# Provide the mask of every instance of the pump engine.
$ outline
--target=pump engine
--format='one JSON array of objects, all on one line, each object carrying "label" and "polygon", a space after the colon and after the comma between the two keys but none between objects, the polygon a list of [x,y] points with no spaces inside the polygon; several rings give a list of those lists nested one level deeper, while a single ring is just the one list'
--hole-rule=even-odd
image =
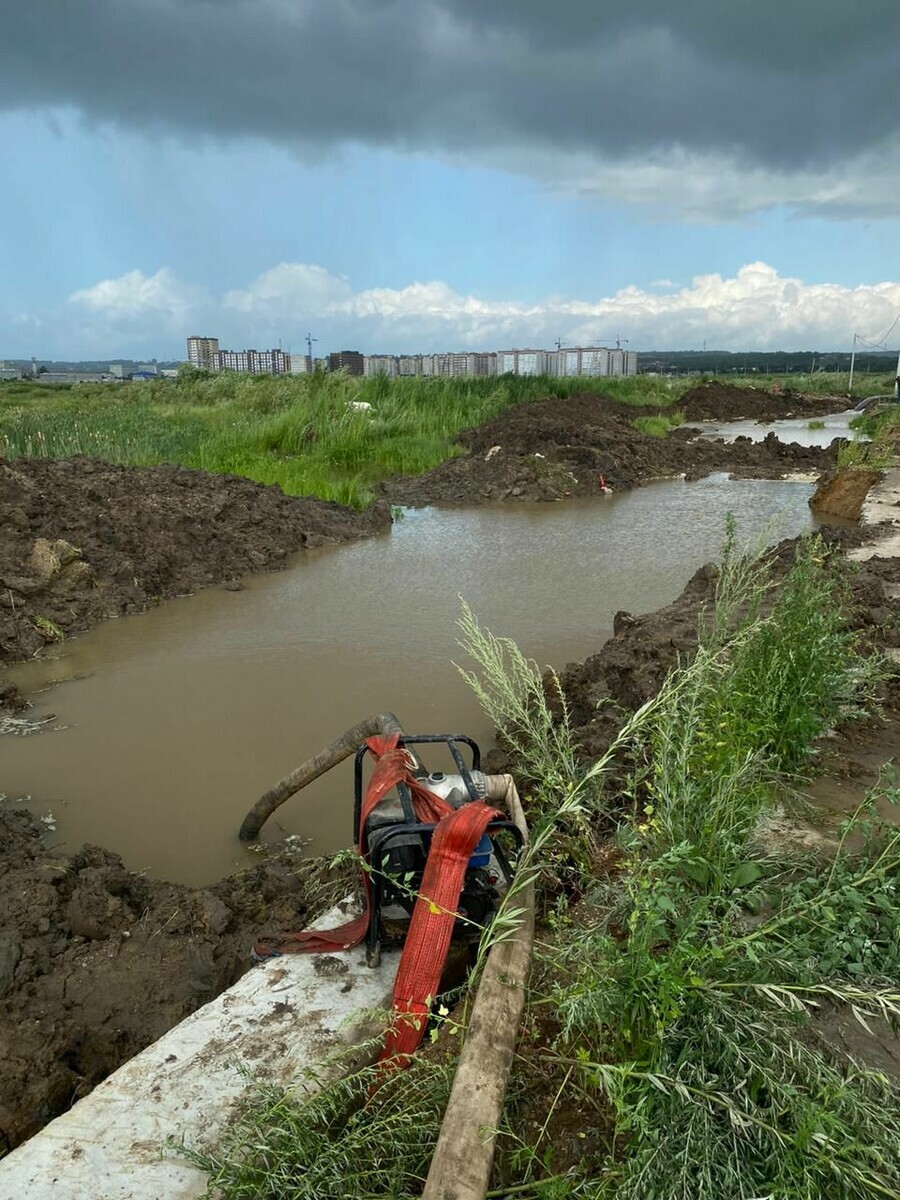
[{"label": "pump engine", "polygon": [[[367,866],[370,895],[370,920],[366,937],[366,955],[368,966],[378,966],[383,942],[393,940],[409,920],[422,882],[435,824],[417,818],[409,786],[402,781],[371,810],[361,831],[364,761],[371,751],[365,743],[356,751],[354,781],[354,842],[362,847]],[[514,863],[522,843],[522,834],[513,821],[501,819],[491,821],[468,863],[457,907],[454,936],[475,940],[495,912],[501,896],[511,881]],[[397,745],[406,748],[439,743],[447,748],[457,769],[456,773],[428,772],[413,750],[409,750],[416,763],[415,778],[423,787],[455,808],[485,798],[486,791],[479,746],[465,735],[403,735]],[[472,765],[466,764],[460,746],[468,747]]]}]

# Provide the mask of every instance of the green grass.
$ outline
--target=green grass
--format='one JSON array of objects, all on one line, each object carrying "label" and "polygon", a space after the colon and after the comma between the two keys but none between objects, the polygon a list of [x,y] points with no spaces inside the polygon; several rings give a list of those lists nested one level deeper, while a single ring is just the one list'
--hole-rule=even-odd
[{"label": "green grass", "polygon": [[657,415],[637,417],[632,423],[637,430],[652,437],[664,437],[674,428],[682,424],[684,420],[683,412],[677,411]]},{"label": "green grass", "polygon": [[[176,464],[244,475],[263,483],[278,483],[288,494],[312,494],[362,506],[370,500],[374,485],[393,474],[420,474],[458,452],[452,440],[463,429],[492,418],[511,405],[551,395],[565,396],[585,391],[605,392],[628,404],[668,403],[671,395],[665,381],[526,378],[399,379],[350,377],[343,374],[285,377],[185,372],[178,381],[161,380],[126,386],[80,385],[59,388],[16,382],[0,386],[0,454],[6,457],[31,456],[58,458],[80,453],[132,465]],[[360,411],[349,407],[354,402],[370,403],[372,410]]]},{"label": "green grass", "polygon": [[[79,453],[136,466],[169,463],[243,475],[263,483],[278,483],[287,494],[314,495],[364,507],[376,485],[393,474],[420,474],[457,453],[453,438],[463,429],[491,419],[510,406],[546,397],[598,391],[628,405],[660,407],[660,416],[640,417],[635,425],[658,437],[680,421],[677,404],[685,390],[703,380],[649,376],[601,379],[487,377],[428,379],[353,378],[343,374],[281,377],[205,373],[186,369],[178,380],[156,380],[127,385],[40,385],[21,380],[0,383],[0,455],[60,458]],[[825,376],[792,377],[784,383],[827,392]],[[347,406],[353,401],[371,404],[371,411],[357,411]],[[775,379],[752,378],[755,386],[769,386]]]},{"label": "green grass", "polygon": [[[452,1065],[418,1061],[405,1070],[381,1078],[373,1067],[355,1071],[334,1083],[308,1072],[295,1088],[260,1087],[251,1106],[220,1149],[213,1153],[188,1153],[192,1161],[210,1174],[210,1188],[232,1200],[309,1200],[368,1200],[372,1197],[389,1197],[399,1200],[420,1194],[452,1082]],[[380,1084],[376,1095],[366,1102],[375,1083]]]},{"label": "green grass", "polygon": [[836,468],[840,470],[854,468],[861,468],[878,471],[882,470],[889,466],[894,458],[893,444],[886,429],[880,429],[870,441],[855,440],[842,442],[838,448],[836,458]]}]

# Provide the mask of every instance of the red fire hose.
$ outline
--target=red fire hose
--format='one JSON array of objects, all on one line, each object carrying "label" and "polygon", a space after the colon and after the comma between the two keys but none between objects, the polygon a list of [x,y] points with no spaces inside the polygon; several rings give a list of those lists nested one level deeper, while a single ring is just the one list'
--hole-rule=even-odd
[{"label": "red fire hose", "polygon": [[[502,814],[480,801],[467,802],[457,809],[424,787],[411,771],[414,763],[407,750],[398,746],[400,733],[367,738],[366,744],[377,760],[365,794],[360,821],[359,853],[364,859],[366,822],[371,812],[399,782],[408,786],[418,820],[436,824],[420,889],[401,957],[393,992],[393,1017],[379,1060],[389,1066],[403,1065],[422,1041],[431,1003],[438,991],[457,914],[457,907],[469,861],[489,822]],[[320,953],[348,949],[364,939],[371,919],[371,898],[368,874],[363,873],[366,900],[364,913],[334,930],[305,930],[277,939],[268,939],[255,947],[255,957],[262,958],[285,953]]]}]

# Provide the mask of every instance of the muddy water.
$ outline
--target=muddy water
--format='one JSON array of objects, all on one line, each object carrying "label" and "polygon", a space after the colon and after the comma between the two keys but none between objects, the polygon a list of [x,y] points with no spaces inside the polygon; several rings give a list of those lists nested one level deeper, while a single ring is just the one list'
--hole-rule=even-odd
[{"label": "muddy water", "polygon": [[785,443],[793,442],[806,447],[828,447],[835,438],[854,439],[857,435],[849,427],[850,420],[859,414],[853,409],[817,419],[824,422],[824,428],[809,429],[810,418],[802,418],[764,422],[750,420],[732,421],[725,423],[706,422],[702,423],[692,423],[692,427],[702,430],[704,437],[720,438],[730,443],[740,436],[748,437],[755,441],[762,441],[770,432],[774,432],[779,440]]},{"label": "muddy water", "polygon": [[[386,708],[397,712],[410,732],[462,731],[488,741],[487,725],[450,663],[462,655],[454,643],[460,593],[494,633],[512,636],[537,661],[558,666],[596,650],[609,633],[616,610],[648,611],[673,600],[696,567],[716,556],[723,534],[723,514],[730,509],[749,538],[767,526],[772,540],[813,528],[807,483],[730,481],[719,476],[695,483],[660,483],[604,500],[495,508],[409,511],[390,534],[361,544],[303,553],[283,573],[250,579],[244,591],[213,590],[172,602],[144,615],[107,623],[67,644],[49,661],[20,666],[9,674],[35,700],[37,716],[55,713],[60,731],[2,740],[2,789],[12,796],[30,794],[33,811],[54,814],[57,841],[72,850],[86,839],[120,852],[130,867],[191,883],[208,883],[247,859],[235,833],[248,806],[274,781],[358,719]],[[312,838],[312,850],[329,851],[350,841],[351,783],[346,764],[281,808],[266,828],[271,838],[286,832]]]}]

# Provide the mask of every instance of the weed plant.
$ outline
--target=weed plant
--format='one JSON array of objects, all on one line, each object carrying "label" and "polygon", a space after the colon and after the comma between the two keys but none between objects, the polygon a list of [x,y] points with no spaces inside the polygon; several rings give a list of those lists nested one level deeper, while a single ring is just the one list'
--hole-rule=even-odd
[{"label": "weed plant", "polygon": [[838,470],[858,468],[880,471],[891,465],[894,456],[893,443],[886,437],[887,429],[879,429],[871,441],[845,440],[839,444],[836,459],[836,466]]},{"label": "weed plant", "polygon": [[[585,878],[586,899],[569,915],[564,901],[551,942],[545,945],[530,1011],[553,1015],[560,1025],[555,1047],[536,1051],[560,1088],[553,1103],[569,1109],[587,1130],[601,1113],[590,1152],[568,1166],[546,1146],[540,1154],[511,1114],[498,1173],[507,1180],[535,1177],[534,1195],[716,1200],[770,1196],[793,1200],[897,1195],[900,1184],[900,1089],[881,1074],[841,1059],[822,1040],[812,1015],[824,1011],[864,1023],[900,1021],[900,918],[895,901],[900,868],[900,833],[870,835],[859,855],[846,848],[867,822],[851,821],[832,865],[761,855],[754,835],[779,783],[807,763],[813,737],[869,701],[878,669],[862,658],[847,628],[847,580],[816,537],[805,542],[777,590],[766,558],[736,551],[731,528],[720,572],[716,608],[702,622],[698,655],[671,675],[633,734],[640,766],[633,783],[634,814],[620,824],[618,868],[604,883]],[[499,672],[496,657],[470,639],[497,691],[521,696],[520,671]],[[518,713],[512,695],[488,708],[495,718]],[[543,734],[519,714],[513,725],[528,738]]]},{"label": "weed plant", "polygon": [[696,659],[670,677],[658,699],[644,747],[646,773],[636,779],[637,812],[621,827],[622,874],[583,904],[578,920],[564,920],[543,969],[561,1029],[555,1058],[575,1069],[574,1087],[608,1100],[613,1125],[605,1150],[579,1172],[598,1196],[706,1199],[770,1196],[791,1199],[897,1196],[900,1185],[900,1089],[878,1072],[840,1060],[819,1038],[811,1013],[833,1010],[865,1023],[900,1021],[900,921],[895,898],[900,875],[900,833],[879,831],[857,856],[849,853],[847,836],[832,864],[761,858],[753,838],[775,782],[807,761],[811,739],[838,715],[870,697],[873,674],[845,630],[844,584],[816,538],[807,541],[773,602],[759,559],[725,556],[716,618],[705,622]]},{"label": "weed plant", "polygon": [[[553,954],[554,1000],[563,1023],[558,1056],[575,1067],[579,1086],[609,1100],[615,1124],[605,1157],[592,1166],[598,1196],[688,1199],[776,1196],[787,1199],[895,1196],[900,1185],[900,1087],[878,1072],[840,1058],[825,1042],[815,1013],[887,1030],[900,1024],[900,918],[895,900],[900,874],[900,833],[874,840],[860,856],[842,852],[829,871],[821,861],[792,862],[790,876],[779,878],[775,863],[746,875],[742,886],[698,896],[682,871],[688,847],[633,861],[610,915],[585,927],[568,926]],[[747,914],[770,906],[777,897],[772,915],[755,925]]]},{"label": "weed plant", "polygon": [[[188,1158],[209,1174],[210,1193],[233,1200],[369,1200],[373,1197],[410,1200],[421,1193],[452,1082],[453,1063],[419,1058],[406,1069],[382,1076],[375,1067],[365,1067],[335,1081],[309,1072],[296,1088],[259,1087],[229,1140],[216,1152],[187,1151]],[[370,1100],[369,1093],[377,1084],[377,1090]]]}]

